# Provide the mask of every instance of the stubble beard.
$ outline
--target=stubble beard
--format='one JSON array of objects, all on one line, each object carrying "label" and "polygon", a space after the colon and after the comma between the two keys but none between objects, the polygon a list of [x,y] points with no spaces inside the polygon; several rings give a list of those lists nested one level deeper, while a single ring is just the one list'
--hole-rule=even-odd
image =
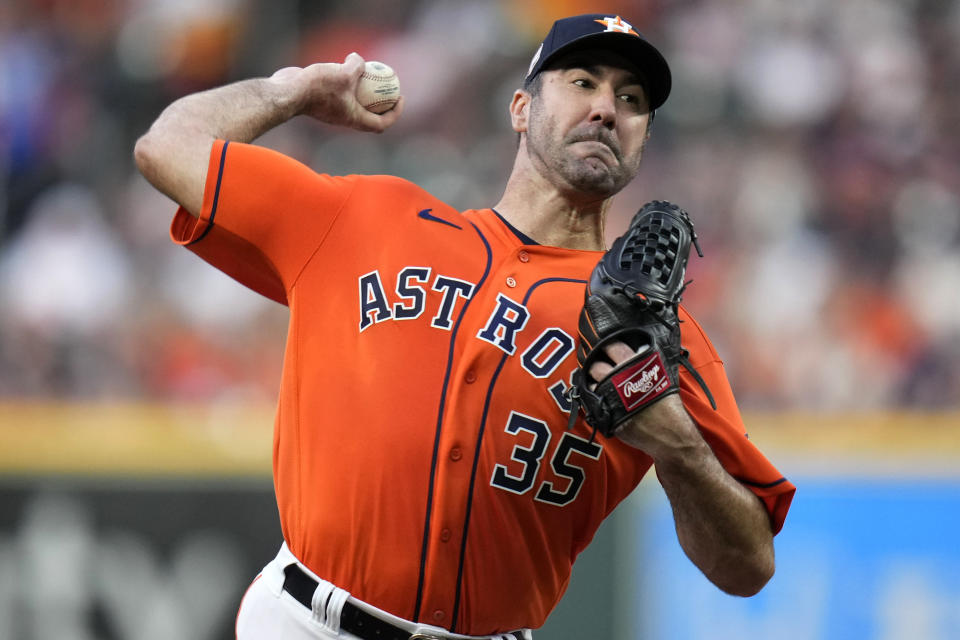
[{"label": "stubble beard", "polygon": [[[585,196],[592,199],[604,199],[615,195],[631,181],[638,171],[642,148],[638,152],[635,158],[625,162],[617,140],[611,132],[598,123],[581,125],[562,136],[557,135],[555,124],[547,119],[543,113],[532,112],[527,133],[527,151],[533,161],[559,176],[561,189],[567,188],[572,195]],[[585,140],[592,140],[605,144],[617,160],[614,164],[595,156],[582,157],[574,153],[572,145]]]}]

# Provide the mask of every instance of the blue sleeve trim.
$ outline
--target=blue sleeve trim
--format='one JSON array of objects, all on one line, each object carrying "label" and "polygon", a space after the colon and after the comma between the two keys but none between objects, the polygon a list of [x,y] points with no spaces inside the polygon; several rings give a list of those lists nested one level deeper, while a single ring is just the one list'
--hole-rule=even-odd
[{"label": "blue sleeve trim", "polygon": [[200,241],[208,234],[214,223],[214,219],[217,212],[220,191],[224,170],[226,153],[229,145],[229,141],[225,141],[222,148],[213,202],[209,218],[207,227],[199,237],[187,244],[189,245]]},{"label": "blue sleeve trim", "polygon": [[787,481],[786,477],[782,477],[775,481],[768,483],[760,483],[751,481],[743,478],[735,477],[739,482],[745,485],[761,489],[768,489],[774,487]]}]

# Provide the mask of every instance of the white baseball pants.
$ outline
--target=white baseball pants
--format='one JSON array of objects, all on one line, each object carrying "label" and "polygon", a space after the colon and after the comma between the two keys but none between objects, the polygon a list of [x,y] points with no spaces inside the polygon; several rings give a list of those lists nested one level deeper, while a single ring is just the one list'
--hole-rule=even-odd
[{"label": "white baseball pants", "polygon": [[[252,582],[242,600],[236,622],[236,640],[364,640],[340,629],[340,612],[348,600],[357,607],[414,635],[419,634],[444,640],[507,640],[508,636],[496,636],[479,638],[450,633],[441,628],[407,621],[351,597],[349,593],[316,576],[300,563],[284,543],[277,555]],[[312,600],[312,609],[307,608],[283,589],[285,577],[284,568],[293,563],[298,564],[303,571],[318,581],[318,586]],[[524,630],[524,640],[532,640],[532,632]]]}]

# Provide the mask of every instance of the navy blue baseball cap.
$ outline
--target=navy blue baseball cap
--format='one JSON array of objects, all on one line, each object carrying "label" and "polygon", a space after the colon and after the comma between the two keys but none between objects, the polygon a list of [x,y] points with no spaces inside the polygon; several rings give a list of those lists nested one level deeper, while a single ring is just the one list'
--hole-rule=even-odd
[{"label": "navy blue baseball cap", "polygon": [[606,14],[586,14],[556,20],[531,61],[526,78],[531,79],[560,54],[587,48],[607,49],[616,52],[636,65],[642,76],[651,110],[658,108],[666,101],[671,89],[672,79],[670,69],[663,55],[627,22],[620,17]]}]

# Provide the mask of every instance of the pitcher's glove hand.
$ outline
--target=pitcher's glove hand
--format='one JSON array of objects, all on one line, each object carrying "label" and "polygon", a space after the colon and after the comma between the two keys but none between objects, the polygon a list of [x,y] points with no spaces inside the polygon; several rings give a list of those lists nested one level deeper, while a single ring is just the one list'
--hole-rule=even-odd
[{"label": "pitcher's glove hand", "polygon": [[[685,286],[684,278],[691,242],[702,257],[693,225],[687,212],[669,202],[655,201],[646,204],[636,213],[627,231],[613,243],[594,269],[585,292],[585,301],[579,317],[580,338],[577,354],[579,366],[568,394],[571,404],[570,428],[574,424],[581,408],[588,424],[607,437],[612,437],[621,423],[651,404],[679,390],[679,365],[683,365],[703,388],[715,409],[715,402],[704,381],[690,365],[687,351],[682,348],[678,306]],[[636,352],[635,356],[621,363],[595,385],[589,371],[594,362],[604,360],[613,364],[604,352],[607,345],[617,341],[625,343]]]}]

